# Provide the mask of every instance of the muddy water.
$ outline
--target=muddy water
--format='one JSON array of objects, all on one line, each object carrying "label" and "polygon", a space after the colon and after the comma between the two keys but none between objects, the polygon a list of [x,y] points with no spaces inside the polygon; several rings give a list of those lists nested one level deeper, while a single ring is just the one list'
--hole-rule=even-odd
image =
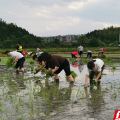
[{"label": "muddy water", "polygon": [[[60,78],[60,80],[59,84],[54,83],[54,77],[46,78],[46,75],[39,72],[38,74],[34,75],[30,70],[31,65],[27,64],[25,67],[26,71],[24,75],[22,73],[16,74],[14,70],[12,69],[7,70],[5,66],[0,66],[0,119],[3,120],[49,120],[86,120],[111,120],[113,119],[115,110],[120,109],[120,73],[120,67],[118,64],[117,66],[117,70],[113,71],[111,66],[107,66],[104,71],[105,75],[102,76],[102,81],[100,86],[93,86],[89,87],[86,89],[84,89],[84,80],[87,68],[85,64],[81,62],[77,62],[71,63],[71,70],[76,71],[74,72],[78,75],[75,80],[75,84],[70,84],[66,79],[64,71],[63,71],[59,74]],[[37,65],[38,64],[33,65],[36,67]]]}]

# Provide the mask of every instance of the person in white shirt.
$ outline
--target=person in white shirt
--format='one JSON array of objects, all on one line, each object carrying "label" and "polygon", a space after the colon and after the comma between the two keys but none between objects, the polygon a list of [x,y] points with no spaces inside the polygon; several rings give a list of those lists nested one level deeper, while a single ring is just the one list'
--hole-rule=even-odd
[{"label": "person in white shirt", "polygon": [[[101,81],[101,75],[104,69],[104,64],[103,60],[99,59],[95,59],[93,60],[89,62],[88,62],[87,66],[87,70],[85,78],[85,87],[87,87],[88,83],[88,78],[90,77],[90,83],[92,86],[93,82],[93,78],[96,70],[97,72],[98,70],[98,74],[96,80],[95,78],[95,83],[96,81],[99,85]],[[90,72],[90,76],[89,73],[89,71]],[[91,70],[92,71],[90,71],[90,70]]]},{"label": "person in white shirt", "polygon": [[83,48],[80,43],[80,47],[79,45],[78,50],[80,57],[82,56],[83,58]]},{"label": "person in white shirt", "polygon": [[36,53],[37,57],[39,54],[39,56],[44,52],[40,52]]},{"label": "person in white shirt", "polygon": [[24,67],[23,66],[25,61],[25,57],[19,52],[13,51],[14,52],[7,51],[4,53],[8,56],[10,56],[15,60],[11,63],[14,64],[16,62],[17,62],[15,66],[17,74],[19,71],[19,67],[21,69],[24,74]]},{"label": "person in white shirt", "polygon": [[87,53],[87,59],[88,57],[92,58],[92,51],[88,50]]}]

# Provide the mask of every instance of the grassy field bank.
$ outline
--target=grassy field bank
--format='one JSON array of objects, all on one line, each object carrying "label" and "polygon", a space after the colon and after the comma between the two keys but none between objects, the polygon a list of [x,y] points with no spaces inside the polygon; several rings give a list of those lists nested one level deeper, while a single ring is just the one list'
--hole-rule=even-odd
[{"label": "grassy field bank", "polygon": [[[62,52],[69,52],[67,53],[72,52],[77,50],[77,46],[76,48],[41,48],[41,51],[46,52],[59,52],[57,53]],[[116,47],[106,47],[106,53],[110,53],[108,52],[113,53],[119,53],[120,52],[120,48]],[[101,48],[99,47],[85,47],[84,50],[85,53],[87,50],[91,50],[95,52],[99,52],[97,51]],[[33,52],[37,52],[35,48],[30,48],[32,49],[24,49],[24,51]],[[0,49],[0,53],[4,53],[6,50],[15,51],[15,49]]]}]

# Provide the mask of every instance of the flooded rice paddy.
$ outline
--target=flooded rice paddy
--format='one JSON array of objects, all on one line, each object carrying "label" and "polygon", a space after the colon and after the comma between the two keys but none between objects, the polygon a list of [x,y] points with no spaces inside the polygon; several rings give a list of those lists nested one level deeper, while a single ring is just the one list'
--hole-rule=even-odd
[{"label": "flooded rice paddy", "polygon": [[14,69],[12,68],[8,70],[6,69],[5,65],[0,65],[0,120],[74,120],[112,120],[114,116],[115,110],[120,110],[120,66],[116,64],[116,69],[117,70],[113,71],[111,66],[107,66],[103,72],[102,81],[100,86],[90,86],[86,89],[84,89],[84,82],[87,66],[79,61],[79,62],[75,61],[77,62],[71,63],[71,70],[75,71],[77,75],[75,79],[75,84],[70,84],[67,80],[64,71],[59,74],[60,80],[59,84],[54,82],[54,77],[46,78],[46,75],[40,72],[35,75],[30,71],[31,66],[37,67],[38,64],[31,65],[28,63],[25,64],[25,68],[26,72],[25,71],[24,76],[22,73],[16,74]]}]

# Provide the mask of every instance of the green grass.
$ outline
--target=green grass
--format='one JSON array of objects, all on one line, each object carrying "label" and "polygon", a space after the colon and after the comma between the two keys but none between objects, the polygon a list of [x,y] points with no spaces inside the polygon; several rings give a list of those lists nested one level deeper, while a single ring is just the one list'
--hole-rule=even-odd
[{"label": "green grass", "polygon": [[[77,50],[77,48],[79,45],[78,46],[69,48],[41,48],[41,51],[46,52],[72,52]],[[110,51],[114,52],[115,51],[119,51],[120,49],[119,47],[106,47],[106,52]],[[97,51],[101,48],[103,47],[86,47],[82,46],[84,47],[84,51],[90,50],[94,50]],[[28,48],[30,49],[25,49],[25,51],[30,52],[37,52],[36,48]],[[0,49],[0,53],[5,53],[6,50],[9,50],[7,49]],[[15,49],[9,49],[11,51],[15,51]]]}]

